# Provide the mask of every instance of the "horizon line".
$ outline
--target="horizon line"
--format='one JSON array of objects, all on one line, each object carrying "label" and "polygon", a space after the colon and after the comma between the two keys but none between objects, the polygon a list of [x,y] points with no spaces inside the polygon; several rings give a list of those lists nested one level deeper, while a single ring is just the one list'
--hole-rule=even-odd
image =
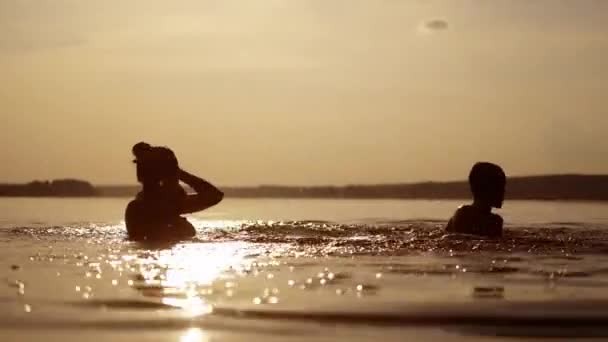
[{"label": "horizon line", "polygon": [[[368,186],[389,186],[402,185],[425,184],[433,183],[438,184],[457,183],[468,182],[467,178],[456,180],[434,180],[412,181],[377,183],[366,183],[332,184],[306,185],[291,184],[291,185],[275,183],[260,183],[256,185],[223,185],[219,187],[227,188],[250,188],[273,187],[299,188],[332,187]],[[43,182],[48,181],[75,180],[88,182],[95,187],[138,187],[139,183],[121,183],[94,183],[85,179],[79,178],[75,178],[65,177],[67,178],[43,179],[35,179],[25,182],[20,183],[12,182],[0,182],[0,185],[23,185],[37,181]],[[608,173],[603,174],[595,173],[551,173],[547,174],[535,174],[507,176],[507,179],[538,178],[547,177],[608,177]]]}]

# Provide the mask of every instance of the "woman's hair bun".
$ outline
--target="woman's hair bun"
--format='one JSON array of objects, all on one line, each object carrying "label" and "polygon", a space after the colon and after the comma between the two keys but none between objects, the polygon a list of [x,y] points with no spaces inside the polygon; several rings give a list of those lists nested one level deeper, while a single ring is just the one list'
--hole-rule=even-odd
[{"label": "woman's hair bun", "polygon": [[142,158],[144,153],[149,152],[152,148],[153,147],[149,144],[144,142],[140,142],[136,144],[132,147],[132,152],[135,157],[139,159]]}]

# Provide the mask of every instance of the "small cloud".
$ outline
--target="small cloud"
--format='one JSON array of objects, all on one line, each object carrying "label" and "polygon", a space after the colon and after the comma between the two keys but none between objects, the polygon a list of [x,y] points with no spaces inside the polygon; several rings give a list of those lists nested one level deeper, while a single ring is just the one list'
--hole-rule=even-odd
[{"label": "small cloud", "polygon": [[446,20],[440,19],[430,19],[432,20],[427,20],[423,22],[419,25],[419,31],[423,33],[429,33],[448,30],[447,29],[449,28],[449,24]]}]

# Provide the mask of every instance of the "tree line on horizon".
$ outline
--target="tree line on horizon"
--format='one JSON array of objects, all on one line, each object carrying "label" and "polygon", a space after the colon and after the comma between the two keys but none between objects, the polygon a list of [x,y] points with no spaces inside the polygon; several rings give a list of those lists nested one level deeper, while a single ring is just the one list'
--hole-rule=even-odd
[{"label": "tree line on horizon", "polygon": [[[265,185],[249,187],[221,187],[227,197],[253,198],[317,198],[354,199],[358,198],[369,199],[462,199],[471,197],[467,181],[453,181],[451,182],[432,182],[366,185],[328,186],[293,186]],[[568,200],[594,200],[603,201],[608,200],[608,175],[545,175],[543,176],[534,176],[512,177],[508,179],[507,190],[507,199]],[[85,180],[65,179],[50,181],[35,181],[25,184],[0,184],[0,196],[55,197],[133,197],[139,190],[139,186],[94,186]]]},{"label": "tree line on horizon", "polygon": [[36,180],[25,184],[0,184],[0,196],[31,197],[59,197],[63,196],[76,197],[87,197],[98,196],[100,193],[92,184],[86,181],[74,179],[59,179],[61,180],[45,181]]}]

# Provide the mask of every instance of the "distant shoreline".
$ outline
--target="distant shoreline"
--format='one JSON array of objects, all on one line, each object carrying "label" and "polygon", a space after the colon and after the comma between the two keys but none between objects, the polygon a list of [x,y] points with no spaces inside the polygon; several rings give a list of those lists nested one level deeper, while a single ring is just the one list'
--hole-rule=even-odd
[{"label": "distant shoreline", "polygon": [[[423,197],[411,198],[399,197],[401,198],[381,197],[371,197],[367,198],[363,197],[298,197],[285,196],[283,197],[277,196],[273,197],[265,196],[242,196],[226,195],[224,199],[274,199],[278,200],[282,199],[287,200],[354,200],[380,201],[384,200],[395,201],[408,201],[412,200],[433,201],[470,200],[472,197],[434,198],[427,198]],[[21,195],[12,196],[10,195],[0,195],[0,198],[27,199],[83,199],[128,199],[135,196],[117,195],[104,195],[82,196],[60,195],[49,196]],[[528,201],[551,202],[562,202],[597,203],[608,202],[608,199],[562,199],[540,198],[507,198],[508,201]]]},{"label": "distant shoreline", "polygon": [[[265,185],[249,187],[221,187],[227,197],[238,198],[319,199],[414,199],[435,200],[466,199],[471,197],[467,181],[453,181],[451,182],[431,182],[367,185],[327,186],[287,186]],[[608,201],[608,175],[549,175],[509,177],[507,187],[507,200],[575,201]],[[95,186],[85,181],[69,179],[50,181],[36,181],[25,184],[0,184],[0,197],[90,197],[113,198],[134,197],[141,187],[135,185],[103,185]]]}]

